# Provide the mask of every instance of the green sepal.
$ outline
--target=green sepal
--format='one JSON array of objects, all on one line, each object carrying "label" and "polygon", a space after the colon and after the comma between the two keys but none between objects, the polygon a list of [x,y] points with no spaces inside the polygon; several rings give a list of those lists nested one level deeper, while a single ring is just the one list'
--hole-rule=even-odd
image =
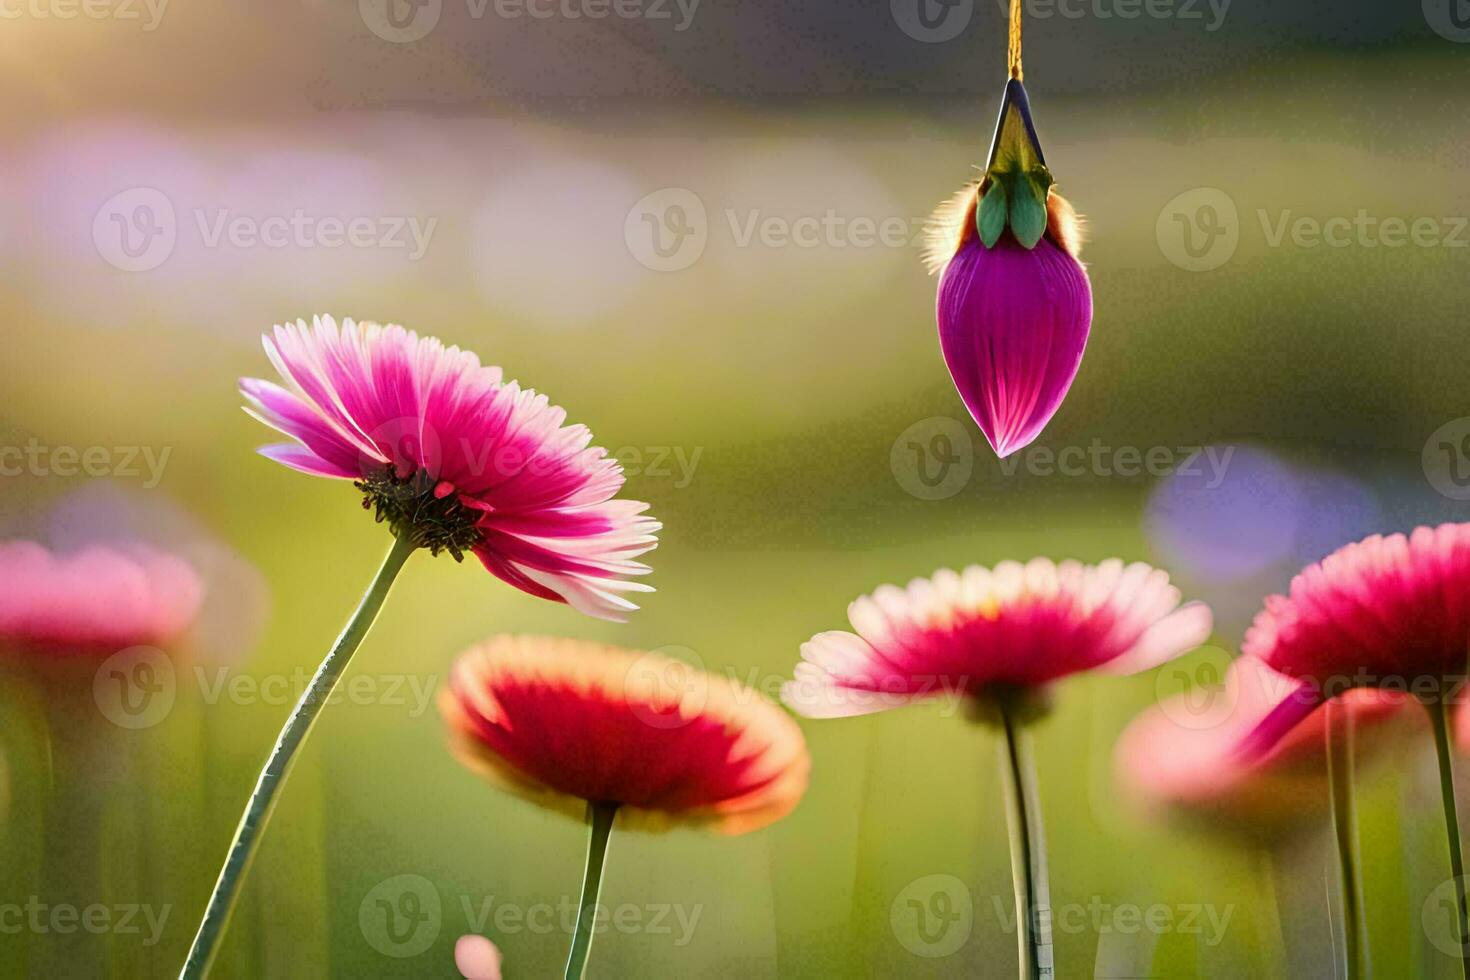
[{"label": "green sepal", "polygon": [[1005,90],[985,177],[987,189],[976,217],[977,230],[986,247],[992,247],[1008,224],[1019,244],[1028,249],[1033,248],[1045,234],[1047,223],[1047,198],[1053,179],[1046,165],[1031,118],[1025,90],[1019,80],[1010,79]]},{"label": "green sepal", "polygon": [[1028,249],[1033,248],[1044,235],[1047,225],[1047,215],[1046,198],[1052,181],[1044,166],[1040,174],[1033,172],[1019,178],[1020,192],[1012,195],[1009,213],[1011,228],[1018,242]]},{"label": "green sepal", "polygon": [[1006,225],[1008,212],[1006,192],[1003,183],[993,180],[984,195],[977,210],[976,225],[979,236],[986,247],[993,247],[998,240]]}]

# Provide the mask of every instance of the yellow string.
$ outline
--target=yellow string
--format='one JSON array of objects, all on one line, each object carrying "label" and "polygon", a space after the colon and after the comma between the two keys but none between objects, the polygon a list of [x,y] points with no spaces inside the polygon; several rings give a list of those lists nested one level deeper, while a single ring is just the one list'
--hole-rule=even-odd
[{"label": "yellow string", "polygon": [[1009,76],[1019,81],[1023,78],[1021,49],[1021,0],[1011,0],[1009,14],[1008,61]]}]

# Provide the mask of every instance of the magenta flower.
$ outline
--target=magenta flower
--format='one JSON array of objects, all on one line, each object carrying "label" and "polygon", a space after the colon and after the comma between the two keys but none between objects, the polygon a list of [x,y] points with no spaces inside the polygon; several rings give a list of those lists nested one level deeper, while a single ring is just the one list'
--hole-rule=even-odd
[{"label": "magenta flower", "polygon": [[1343,547],[1294,577],[1287,596],[1271,596],[1247,633],[1242,651],[1292,679],[1270,712],[1239,741],[1238,754],[1246,760],[1258,759],[1280,743],[1320,706],[1328,704],[1327,745],[1333,766],[1330,779],[1343,878],[1345,957],[1356,964],[1362,957],[1363,916],[1357,898],[1355,817],[1351,789],[1353,748],[1351,718],[1342,711],[1346,693],[1362,687],[1413,695],[1428,711],[1437,751],[1452,878],[1455,882],[1459,939],[1470,942],[1470,932],[1450,747],[1449,708],[1462,699],[1470,637],[1470,524],[1445,524],[1436,528],[1418,527],[1410,534],[1375,535]]},{"label": "magenta flower", "polygon": [[1025,91],[1018,77],[1009,80],[986,174],[939,209],[931,222],[925,260],[941,276],[935,309],[941,348],[953,380],[965,404],[996,453],[1003,458],[1033,442],[1059,408],[1078,371],[1092,320],[1090,280],[1078,259],[1081,238],[1078,220],[1070,205],[1054,190],[1033,126]]},{"label": "magenta flower", "polygon": [[1163,571],[1114,559],[1095,566],[1036,558],[1024,565],[1010,560],[990,569],[972,565],[960,573],[944,569],[903,589],[888,584],[849,605],[848,616],[856,632],[834,631],[817,634],[801,648],[803,660],[783,688],[782,699],[802,716],[825,718],[863,714],[946,695],[964,695],[980,719],[995,724],[1004,734],[1001,754],[1016,899],[1019,975],[1023,978],[1054,975],[1049,929],[1036,927],[1049,917],[1049,888],[1040,802],[1028,724],[1045,710],[1049,684],[1071,674],[1096,669],[1118,673],[1137,672],[1174,658],[1202,642],[1213,628],[1210,610],[1197,602],[1180,606],[1181,595]]},{"label": "magenta flower", "polygon": [[[1176,695],[1138,715],[1120,737],[1114,751],[1119,781],[1130,797],[1149,811],[1169,810],[1225,817],[1252,829],[1271,829],[1319,817],[1327,802],[1325,715],[1298,726],[1261,760],[1243,760],[1235,750],[1240,737],[1269,712],[1291,680],[1276,673],[1257,657],[1239,657],[1229,665],[1221,691],[1201,697],[1197,692]],[[1344,695],[1343,706],[1358,726],[1379,725],[1397,716],[1406,701],[1402,696],[1375,690],[1357,690]]]},{"label": "magenta flower", "polygon": [[1378,687],[1431,699],[1443,699],[1465,675],[1470,638],[1470,524],[1446,524],[1435,528],[1419,527],[1410,534],[1376,535],[1346,546],[1300,572],[1291,583],[1288,596],[1270,596],[1245,637],[1243,654],[1257,657],[1293,682],[1279,692],[1274,710],[1242,739],[1241,751],[1252,757],[1267,751],[1326,701],[1354,687]]},{"label": "magenta flower", "polygon": [[345,321],[340,329],[331,317],[317,317],[309,330],[303,322],[276,327],[264,348],[288,387],[252,378],[241,381],[252,415],[298,441],[264,447],[261,454],[305,473],[354,481],[379,519],[434,553],[472,551],[492,574],[532,595],[567,603],[592,616],[620,620],[636,606],[622,594],[652,588],[628,579],[650,571],[633,558],[655,548],[658,523],[644,514],[646,503],[614,498],[624,481],[620,464],[591,442],[586,426],[565,424],[567,414],[542,395],[504,379],[500,368],[483,366],[475,355],[397,326]]},{"label": "magenta flower", "polygon": [[276,328],[263,346],[286,385],[251,379],[241,381],[250,414],[296,440],[263,448],[265,456],[311,475],[354,481],[363,501],[393,531],[393,545],[367,591],[282,729],[248,803],[180,977],[191,980],[207,975],[247,867],[297,752],[371,627],[404,564],[417,550],[447,551],[458,560],[469,550],[496,576],[531,595],[568,603],[586,614],[619,621],[636,606],[623,594],[652,589],[631,579],[650,570],[634,559],[655,547],[659,524],[643,514],[647,504],[614,498],[625,481],[620,465],[602,449],[590,447],[591,435],[583,425],[566,425],[566,413],[535,392],[505,379],[499,368],[483,366],[475,355],[393,325],[345,321],[341,328],[328,316]]},{"label": "magenta flower", "polygon": [[802,647],[803,661],[783,690],[783,700],[799,713],[813,718],[863,714],[955,692],[975,697],[1039,688],[1068,675],[1094,669],[1128,674],[1154,667],[1199,645],[1209,636],[1213,624],[1209,608],[1197,602],[1180,606],[1181,595],[1163,571],[1114,559],[1095,566],[1033,558],[1029,563],[1002,562],[992,570],[973,565],[960,574],[946,568],[903,589],[888,584],[849,605],[849,619],[856,632],[831,631],[818,634]]},{"label": "magenta flower", "polygon": [[108,654],[133,645],[165,645],[178,638],[193,621],[203,599],[203,587],[194,569],[185,560],[141,544],[126,546],[93,546],[67,554],[55,554],[36,542],[17,540],[0,543],[0,622],[0,648],[59,654]]}]

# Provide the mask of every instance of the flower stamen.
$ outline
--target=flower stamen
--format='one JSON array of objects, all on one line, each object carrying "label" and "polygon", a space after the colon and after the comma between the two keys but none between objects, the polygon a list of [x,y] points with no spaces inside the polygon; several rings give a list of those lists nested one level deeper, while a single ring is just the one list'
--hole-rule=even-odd
[{"label": "flower stamen", "polygon": [[456,561],[462,561],[464,552],[470,550],[482,540],[482,533],[478,527],[479,512],[464,505],[454,493],[438,493],[439,481],[422,469],[402,478],[389,467],[379,473],[353,483],[363,494],[362,508],[375,511],[375,521],[388,524],[395,536],[408,538],[416,547],[426,548],[434,555],[447,550]]}]

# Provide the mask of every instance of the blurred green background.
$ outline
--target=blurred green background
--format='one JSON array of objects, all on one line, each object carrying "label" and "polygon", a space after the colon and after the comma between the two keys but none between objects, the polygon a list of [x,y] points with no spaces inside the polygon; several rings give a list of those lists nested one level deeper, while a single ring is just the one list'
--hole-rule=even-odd
[{"label": "blurred green background", "polygon": [[[661,649],[774,691],[812,632],[844,627],[846,603],[881,583],[1004,558],[1117,556],[1159,562],[1220,613],[1215,646],[1151,676],[1067,681],[1036,736],[1055,907],[1087,910],[1055,935],[1059,977],[1332,976],[1326,811],[1266,845],[1232,831],[1142,818],[1113,780],[1113,742],[1131,717],[1163,696],[1209,683],[1266,593],[1346,539],[1469,514],[1470,410],[1465,391],[1470,139],[1460,123],[1470,67],[1453,0],[1369,11],[1328,3],[1130,6],[1126,0],[1027,7],[1026,86],[1058,186],[1089,220],[1095,323],[1079,379],[1037,448],[1091,453],[1079,471],[1060,472],[1034,451],[997,463],[949,383],[932,326],[933,289],[913,240],[925,214],[983,163],[1003,74],[1003,11],[993,2],[927,8],[941,26],[916,30],[911,5],[864,4],[639,6],[635,16],[516,16],[495,5],[340,3],[137,5],[64,19],[60,0],[37,0],[0,24],[0,316],[0,447],[109,447],[112,466],[97,477],[29,466],[0,480],[0,537],[160,526],[213,556],[207,616],[180,656],[176,702],[155,724],[129,731],[96,710],[87,669],[59,679],[12,657],[0,680],[0,905],[138,906],[134,931],[0,930],[0,975],[168,977],[182,961],[241,807],[279,724],[389,544],[350,488],[289,472],[252,454],[270,435],[239,411],[235,378],[270,374],[258,337],[275,322],[322,313],[398,322],[473,350],[563,406],[629,464],[628,491],[665,523],[645,608],[619,627],[517,593],[471,564],[415,557],[350,672],[366,686],[326,712],[276,812],[215,971],[222,977],[452,976],[455,938],[480,932],[504,950],[506,977],[557,975],[570,937],[539,910],[576,901],[586,831],[480,783],[450,759],[432,697],[455,653],[494,631],[545,632]],[[815,763],[809,795],[791,818],[746,838],[615,835],[602,900],[639,911],[595,942],[590,976],[1006,976],[1015,969],[1010,875],[994,734],[933,706],[804,726]],[[1446,877],[1430,747],[1420,736],[1362,771],[1361,804],[1372,952],[1378,976],[1446,977],[1460,966],[1435,946],[1433,891]],[[439,910],[402,944],[386,934],[378,904],[409,889]],[[1182,472],[1203,446],[1234,451],[1219,481]],[[910,902],[970,915],[923,935]],[[366,221],[359,244],[331,244],[321,220]],[[158,479],[121,461],[129,447],[167,458]],[[1131,911],[1157,907],[1174,925],[1140,929]],[[1157,472],[1125,462],[1161,447]]]}]

